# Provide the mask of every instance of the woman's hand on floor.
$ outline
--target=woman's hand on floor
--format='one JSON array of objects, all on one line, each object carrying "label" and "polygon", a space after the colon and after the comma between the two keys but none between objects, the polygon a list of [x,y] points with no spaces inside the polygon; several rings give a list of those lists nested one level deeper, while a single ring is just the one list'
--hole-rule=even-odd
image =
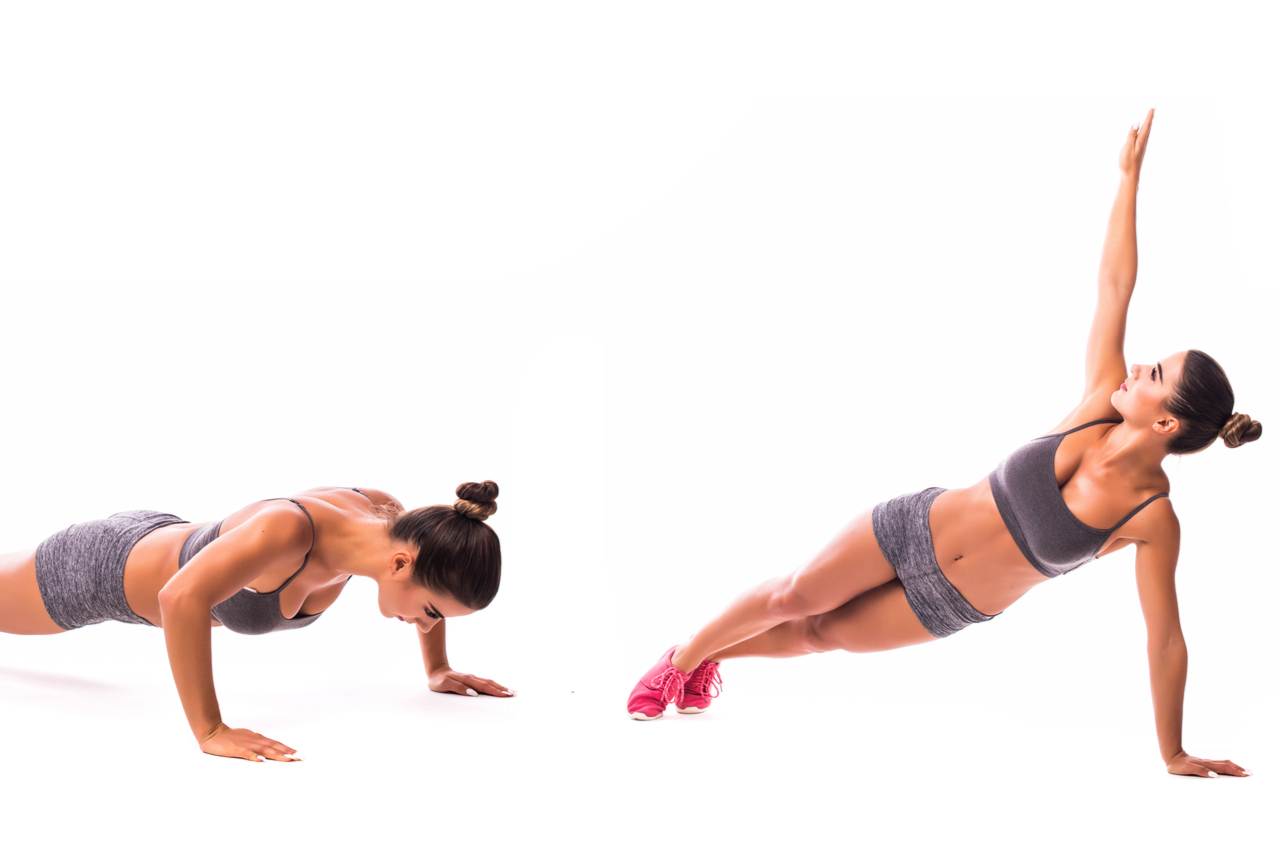
[{"label": "woman's hand on floor", "polygon": [[1212,777],[1220,775],[1237,776],[1248,776],[1253,774],[1228,760],[1212,760],[1199,758],[1187,755],[1185,751],[1177,754],[1167,765],[1167,772],[1174,775],[1196,775],[1204,777]]},{"label": "woman's hand on floor", "polygon": [[206,754],[256,761],[261,761],[265,758],[277,761],[302,761],[294,754],[296,750],[269,738],[247,729],[232,729],[221,723],[200,742],[200,747]]},{"label": "woman's hand on floor", "polygon": [[429,688],[435,692],[450,692],[473,696],[484,694],[503,697],[515,696],[515,692],[491,680],[455,671],[446,666],[429,673]]}]

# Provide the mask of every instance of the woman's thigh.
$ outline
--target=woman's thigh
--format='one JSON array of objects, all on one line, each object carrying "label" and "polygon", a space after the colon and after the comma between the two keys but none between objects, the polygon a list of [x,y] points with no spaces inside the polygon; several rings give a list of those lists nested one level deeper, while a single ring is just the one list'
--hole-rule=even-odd
[{"label": "woman's thigh", "polygon": [[901,581],[895,579],[866,592],[830,612],[808,617],[804,621],[805,644],[814,652],[842,650],[854,652],[884,651],[922,643],[936,639],[921,623],[908,603]]},{"label": "woman's thigh", "polygon": [[39,590],[35,569],[35,549],[27,551],[0,555],[0,632],[15,634],[49,634],[60,633],[64,630],[49,617]]},{"label": "woman's thigh", "polygon": [[828,613],[869,591],[896,579],[896,572],[884,556],[876,540],[872,524],[872,511],[867,510],[852,521],[816,556],[804,566],[788,575],[776,579],[776,598],[780,603],[780,615],[791,618]]}]

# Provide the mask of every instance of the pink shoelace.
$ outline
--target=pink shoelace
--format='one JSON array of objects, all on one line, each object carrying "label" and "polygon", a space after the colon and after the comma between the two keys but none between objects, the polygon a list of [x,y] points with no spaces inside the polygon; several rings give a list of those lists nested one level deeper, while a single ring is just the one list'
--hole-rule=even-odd
[{"label": "pink shoelace", "polygon": [[671,704],[679,694],[686,684],[686,676],[678,669],[671,664],[663,671],[648,682],[647,686],[656,690],[661,690],[662,702]]},{"label": "pink shoelace", "polygon": [[689,680],[684,686],[684,691],[712,699],[719,697],[722,683],[719,671],[719,663],[707,661],[692,674]]}]

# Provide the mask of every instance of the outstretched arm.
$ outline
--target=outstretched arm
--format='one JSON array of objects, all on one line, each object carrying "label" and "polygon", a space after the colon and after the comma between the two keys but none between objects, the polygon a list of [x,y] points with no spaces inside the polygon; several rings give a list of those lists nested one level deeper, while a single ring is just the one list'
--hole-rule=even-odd
[{"label": "outstretched arm", "polygon": [[263,573],[277,567],[290,568],[297,566],[310,546],[311,531],[307,520],[295,509],[265,504],[262,510],[212,542],[169,580],[158,595],[166,646],[176,687],[190,727],[204,753],[253,760],[294,760],[293,749],[250,730],[230,728],[223,723],[214,687],[211,645],[211,607],[232,596]]},{"label": "outstretched arm", "polygon": [[1179,549],[1180,532],[1176,516],[1167,504],[1152,515],[1156,534],[1138,544],[1136,562],[1139,597],[1147,629],[1147,648],[1153,704],[1159,747],[1168,772],[1175,775],[1249,775],[1232,761],[1202,759],[1187,755],[1182,744],[1182,724],[1184,695],[1187,671],[1187,649],[1180,626],[1174,577]]},{"label": "outstretched arm", "polygon": [[513,696],[514,692],[491,680],[452,670],[447,660],[446,647],[445,619],[438,619],[428,632],[419,632],[419,636],[424,665],[429,678],[429,687],[434,692],[449,692],[474,696],[481,693],[504,697]]},{"label": "outstretched arm", "polygon": [[1123,351],[1127,313],[1137,274],[1136,199],[1140,171],[1155,110],[1150,110],[1140,127],[1135,126],[1128,133],[1119,158],[1121,180],[1109,219],[1099,271],[1097,304],[1086,350],[1086,398],[1099,389],[1111,394],[1128,373]]}]

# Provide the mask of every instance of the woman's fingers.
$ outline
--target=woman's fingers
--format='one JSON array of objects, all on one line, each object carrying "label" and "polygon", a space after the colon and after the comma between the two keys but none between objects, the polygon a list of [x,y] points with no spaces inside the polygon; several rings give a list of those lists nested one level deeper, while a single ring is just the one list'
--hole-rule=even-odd
[{"label": "woman's fingers", "polygon": [[513,695],[513,692],[501,685],[491,680],[474,676],[465,675],[459,677],[465,680],[468,685],[479,692],[501,697]]},{"label": "woman's fingers", "polygon": [[1227,760],[1201,760],[1204,765],[1221,775],[1244,776],[1251,775],[1248,771],[1231,761]]},{"label": "woman's fingers", "polygon": [[504,696],[509,694],[506,688],[489,679],[479,678],[475,678],[472,686],[480,691],[491,695],[500,696]]},{"label": "woman's fingers", "polygon": [[501,695],[510,696],[516,692],[508,688],[491,680],[486,679],[487,683],[500,692],[494,695]]},{"label": "woman's fingers", "polygon": [[1168,765],[1168,771],[1173,774],[1180,775],[1195,775],[1203,777],[1214,778],[1224,775],[1241,777],[1253,774],[1233,762],[1228,760],[1215,760],[1203,759],[1181,754]]},{"label": "woman's fingers", "polygon": [[301,759],[297,758],[290,753],[274,747],[269,746],[263,748],[260,752],[261,755],[272,760],[289,762],[290,761],[300,761]]},{"label": "woman's fingers", "polygon": [[294,755],[295,750],[277,741],[272,741],[264,738],[264,744],[257,749],[258,753],[264,757],[279,761],[289,761],[302,760]]},{"label": "woman's fingers", "polygon": [[1142,122],[1137,134],[1137,144],[1140,150],[1144,149],[1150,134],[1154,115],[1154,109],[1150,109]]}]

